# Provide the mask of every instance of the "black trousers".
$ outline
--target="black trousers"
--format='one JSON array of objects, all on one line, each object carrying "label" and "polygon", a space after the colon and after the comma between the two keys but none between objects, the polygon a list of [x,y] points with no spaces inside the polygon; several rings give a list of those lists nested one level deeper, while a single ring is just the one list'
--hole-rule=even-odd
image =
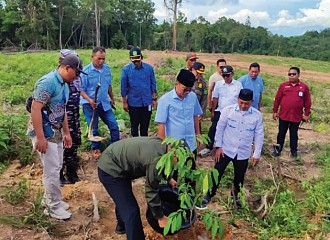
[{"label": "black trousers", "polygon": [[289,128],[290,140],[290,146],[291,152],[297,152],[298,136],[298,130],[300,122],[292,122],[279,119],[279,131],[277,137],[277,144],[281,145],[280,146],[280,150],[282,150],[283,146],[284,146],[285,138],[287,131]]},{"label": "black trousers", "polygon": [[140,128],[140,136],[148,136],[148,131],[151,115],[152,111],[149,111],[149,107],[148,106],[142,107],[133,107],[129,106],[129,111],[131,127],[131,134],[134,138],[135,137],[139,136],[139,126]]},{"label": "black trousers", "polygon": [[219,175],[218,180],[218,184],[215,184],[215,182],[213,182],[213,186],[212,191],[210,195],[211,198],[215,195],[219,185],[222,177],[225,171],[225,170],[230,162],[233,162],[234,170],[234,182],[233,180],[234,188],[234,194],[236,198],[240,190],[240,186],[244,186],[244,181],[245,175],[248,165],[248,159],[244,160],[237,160],[237,156],[233,159],[229,157],[225,154],[223,158],[221,155],[219,162],[216,163],[214,168],[218,171]]},{"label": "black trousers", "polygon": [[63,167],[66,167],[68,171],[69,168],[72,171],[77,171],[79,165],[79,161],[77,153],[79,145],[72,145],[72,147],[70,148],[64,148]]},{"label": "black trousers", "polygon": [[206,149],[207,148],[211,150],[213,149],[215,138],[217,124],[219,120],[220,116],[220,112],[219,111],[215,111],[214,114],[214,118],[208,132],[208,137],[210,138],[210,142],[206,145]]},{"label": "black trousers", "polygon": [[98,167],[98,174],[100,181],[103,185],[115,203],[116,207],[115,211],[118,222],[121,227],[125,227],[126,235],[128,240],[144,240],[145,238],[143,230],[143,227],[140,215],[140,209],[137,202],[132,190],[132,185],[131,180],[112,176],[102,170]]}]

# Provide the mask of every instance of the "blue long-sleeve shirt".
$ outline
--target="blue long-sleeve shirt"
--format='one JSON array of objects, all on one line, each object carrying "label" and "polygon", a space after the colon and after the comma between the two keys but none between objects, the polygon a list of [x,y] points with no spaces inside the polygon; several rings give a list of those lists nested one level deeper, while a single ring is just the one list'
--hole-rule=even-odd
[{"label": "blue long-sleeve shirt", "polygon": [[140,68],[136,68],[133,63],[128,64],[122,69],[121,80],[121,97],[127,97],[127,102],[129,106],[136,107],[140,107],[147,106],[152,104],[152,94],[157,92],[156,87],[156,80],[153,67],[146,63],[142,62]]}]

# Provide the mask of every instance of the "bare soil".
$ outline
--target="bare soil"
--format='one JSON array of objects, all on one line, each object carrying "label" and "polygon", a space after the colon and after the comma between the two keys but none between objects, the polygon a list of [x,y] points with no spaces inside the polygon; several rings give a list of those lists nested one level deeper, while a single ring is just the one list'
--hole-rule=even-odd
[{"label": "bare soil", "polygon": [[[34,230],[33,226],[24,228],[16,228],[0,223],[1,232],[0,239],[4,240],[37,239],[60,239],[77,240],[84,239],[107,240],[113,239],[117,240],[126,239],[125,235],[119,235],[114,232],[116,224],[114,203],[98,180],[95,160],[91,159],[89,151],[80,154],[82,166],[78,173],[82,181],[73,185],[67,185],[62,188],[63,199],[70,204],[73,217],[68,221],[61,221],[51,220],[56,224],[52,234],[43,229]],[[315,162],[315,153],[312,143],[329,144],[330,138],[328,133],[314,133],[312,124],[307,124],[303,126],[309,130],[299,129],[299,151],[302,161],[298,163],[289,157],[289,149],[285,148],[284,153],[280,158],[282,174],[294,183],[306,179],[318,178],[319,170]],[[22,167],[17,159],[0,175],[0,193],[8,187],[16,186],[22,177],[29,181],[29,198],[22,204],[15,206],[8,204],[4,199],[0,198],[1,205],[0,215],[8,215],[21,216],[27,213],[36,196],[38,189],[42,189],[42,167],[40,161],[36,156],[35,163],[31,166]],[[205,232],[205,227],[200,220],[201,213],[197,211],[197,221],[190,229],[184,230],[172,236],[165,237],[155,232],[148,224],[145,217],[146,207],[144,188],[144,178],[133,181],[134,193],[141,209],[141,215],[146,239],[151,240],[161,239],[194,240],[206,240],[211,239],[210,233]],[[270,165],[276,165],[277,161],[269,157],[264,157],[257,167],[249,169],[247,173],[246,186],[248,191],[253,189],[253,178],[267,179],[271,176]],[[237,220],[234,224],[227,224],[226,229],[225,239],[257,239],[257,233],[251,232],[249,223]],[[156,66],[162,58],[171,57],[176,57],[184,59],[185,53],[171,52],[147,52],[148,58],[144,60]],[[275,141],[277,130],[277,122],[271,120],[271,114],[264,113],[267,134],[272,137],[271,141]],[[287,66],[273,66],[262,64],[262,71],[281,76],[287,71]],[[240,55],[228,55],[224,56],[235,68],[247,69],[249,63],[239,61]],[[96,195],[99,204],[100,218],[99,222],[92,222],[93,209],[92,192]],[[219,57],[219,54],[199,54],[201,61],[208,64],[214,64]],[[198,159],[198,166],[214,166],[213,158],[209,157]],[[324,74],[312,72],[306,74],[317,75],[317,80],[329,81],[330,74]],[[227,210],[217,202],[210,203],[210,208],[219,211]],[[272,142],[267,142],[264,150],[269,154],[272,150]],[[253,199],[248,199],[251,206],[255,204]],[[224,219],[229,219],[228,214],[223,214]]]}]

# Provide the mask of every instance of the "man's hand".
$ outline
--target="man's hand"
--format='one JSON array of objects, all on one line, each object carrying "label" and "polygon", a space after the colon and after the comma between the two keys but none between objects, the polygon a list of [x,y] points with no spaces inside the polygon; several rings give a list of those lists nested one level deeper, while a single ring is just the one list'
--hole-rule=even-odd
[{"label": "man's hand", "polygon": [[169,181],[168,179],[168,184],[170,184],[173,190],[174,189],[177,187],[177,183],[172,177]]},{"label": "man's hand", "polygon": [[213,113],[211,109],[211,116],[210,116],[212,123],[214,119],[214,111]]},{"label": "man's hand", "polygon": [[48,142],[45,137],[38,138],[37,136],[35,144],[35,149],[41,153],[44,153],[42,154],[46,153],[48,146]]},{"label": "man's hand", "polygon": [[67,148],[71,148],[72,144],[72,139],[70,134],[65,134],[63,137],[64,143],[64,147]]},{"label": "man's hand", "polygon": [[128,105],[127,103],[123,103],[123,107],[124,111],[129,112]]},{"label": "man's hand", "polygon": [[310,117],[311,116],[306,116],[304,115],[302,119],[303,119],[304,122],[308,122]]},{"label": "man's hand", "polygon": [[277,120],[279,116],[277,112],[275,113],[273,113],[273,119],[276,120]]},{"label": "man's hand", "polygon": [[254,167],[259,163],[260,159],[261,158],[256,158],[252,157],[252,163]]},{"label": "man's hand", "polygon": [[90,100],[89,102],[93,109],[97,108],[97,104],[98,103],[94,102],[94,100]]},{"label": "man's hand", "polygon": [[224,157],[224,153],[222,149],[222,148],[219,147],[216,151],[215,156],[215,162],[219,162],[221,156]]},{"label": "man's hand", "polygon": [[162,218],[158,219],[158,221],[159,227],[164,228],[165,227],[168,220],[168,217],[165,216],[165,214]]}]

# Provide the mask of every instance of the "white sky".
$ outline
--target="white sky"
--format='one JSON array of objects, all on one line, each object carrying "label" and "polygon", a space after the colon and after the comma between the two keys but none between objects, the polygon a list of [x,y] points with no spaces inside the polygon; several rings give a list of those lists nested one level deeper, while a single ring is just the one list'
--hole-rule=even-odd
[{"label": "white sky", "polygon": [[[179,11],[183,12],[189,21],[195,19],[199,16],[203,16],[207,20],[212,23],[222,16],[234,19],[244,24],[248,16],[250,17],[251,26],[256,27],[261,26],[268,29],[272,34],[280,34],[286,36],[292,36],[301,35],[310,30],[315,30],[319,31],[330,27],[330,0],[184,0],[180,8],[179,6]],[[164,0],[154,0],[156,10],[155,16],[161,23],[166,17],[166,11],[164,5]]]}]

